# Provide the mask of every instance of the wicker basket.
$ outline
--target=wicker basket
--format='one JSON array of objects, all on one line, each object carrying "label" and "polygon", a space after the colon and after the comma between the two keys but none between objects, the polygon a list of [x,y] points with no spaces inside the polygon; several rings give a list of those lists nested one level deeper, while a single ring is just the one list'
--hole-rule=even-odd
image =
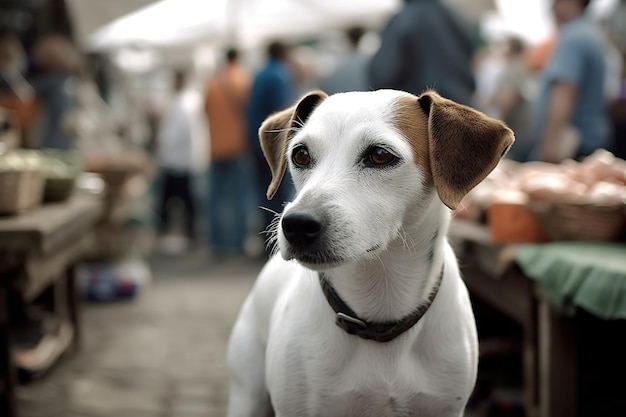
[{"label": "wicker basket", "polygon": [[5,109],[0,106],[0,155],[17,148],[20,143],[20,131],[17,125],[15,116]]},{"label": "wicker basket", "polygon": [[45,179],[41,171],[31,170],[8,170],[6,171],[0,171],[0,215],[11,215],[19,212],[25,210],[39,206],[42,202]]},{"label": "wicker basket", "polygon": [[18,129],[5,130],[7,131],[0,132],[0,155],[6,152],[17,148],[20,142],[20,137]]},{"label": "wicker basket", "polygon": [[531,211],[536,218],[545,236],[550,240],[606,241],[612,241],[622,236],[626,225],[626,205],[603,206],[590,204],[571,204],[531,201],[528,206]]}]

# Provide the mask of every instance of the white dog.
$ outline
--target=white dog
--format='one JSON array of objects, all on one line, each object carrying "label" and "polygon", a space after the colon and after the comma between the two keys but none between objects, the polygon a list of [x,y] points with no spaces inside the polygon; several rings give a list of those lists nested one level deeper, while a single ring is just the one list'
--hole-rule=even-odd
[{"label": "white dog", "polygon": [[471,305],[453,252],[446,239],[451,209],[494,168],[514,140],[512,132],[502,123],[429,91],[418,97],[394,90],[337,94],[329,97],[320,91],[308,94],[294,107],[269,117],[260,129],[261,144],[273,175],[267,198],[272,198],[288,166],[298,194],[286,207],[275,231],[280,252],[266,264],[241,310],[229,342],[228,359],[231,372],[229,416],[328,417],[462,416],[475,382],[477,370],[477,335]]}]

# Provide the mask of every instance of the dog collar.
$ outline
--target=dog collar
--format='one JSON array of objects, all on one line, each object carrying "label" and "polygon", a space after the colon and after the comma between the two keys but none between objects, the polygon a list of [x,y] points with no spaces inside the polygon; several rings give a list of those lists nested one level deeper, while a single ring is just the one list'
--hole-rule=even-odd
[{"label": "dog collar", "polygon": [[443,277],[444,270],[442,265],[441,272],[426,302],[419,306],[414,312],[403,318],[397,321],[383,322],[370,322],[360,319],[356,314],[341,298],[321,272],[319,275],[320,283],[324,294],[327,301],[336,313],[336,318],[335,323],[349,334],[358,336],[364,339],[373,340],[379,342],[387,342],[392,340],[415,325],[423,316],[432,304],[439,290]]}]

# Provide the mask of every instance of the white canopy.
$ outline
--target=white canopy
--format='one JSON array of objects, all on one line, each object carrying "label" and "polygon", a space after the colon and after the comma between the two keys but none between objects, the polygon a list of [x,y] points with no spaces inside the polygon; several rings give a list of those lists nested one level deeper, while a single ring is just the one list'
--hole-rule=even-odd
[{"label": "white canopy", "polygon": [[[348,24],[357,23],[366,26],[378,26],[400,7],[402,0],[108,0],[67,0],[73,13],[84,47],[93,50],[109,50],[123,46],[156,47],[235,41],[246,47],[257,46],[271,38],[282,37],[300,38],[319,33],[323,30],[345,28]],[[444,0],[452,5],[461,9],[472,19],[486,21],[487,36],[493,33],[515,33],[532,42],[540,40],[553,30],[550,8],[551,0],[477,0]],[[592,14],[603,15],[613,8],[618,0],[597,0],[592,3]],[[101,24],[127,12],[130,13],[94,31]],[[132,11],[147,4],[144,8]]]},{"label": "white canopy", "polygon": [[350,24],[369,26],[382,24],[400,6],[401,0],[198,0],[162,0],[121,18],[105,26],[87,38],[85,48],[93,50],[107,50],[130,45],[145,47],[158,46],[170,46],[180,44],[235,41],[246,47],[255,46],[275,37],[304,37],[318,33],[323,29],[343,28]]},{"label": "white canopy", "polygon": [[88,36],[98,29],[111,22],[121,17],[148,5],[155,2],[155,0],[65,0],[71,18],[75,36],[78,41],[84,43]]}]

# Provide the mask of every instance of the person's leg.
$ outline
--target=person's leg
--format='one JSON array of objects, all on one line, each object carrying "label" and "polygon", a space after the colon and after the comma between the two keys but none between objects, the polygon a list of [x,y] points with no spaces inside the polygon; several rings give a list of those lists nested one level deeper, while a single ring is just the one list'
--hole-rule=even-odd
[{"label": "person's leg", "polygon": [[168,208],[168,203],[172,199],[174,191],[172,174],[165,168],[162,172],[161,177],[162,177],[160,194],[161,196],[158,211],[158,228],[159,234],[163,235],[168,231],[170,218]]},{"label": "person's leg", "polygon": [[231,212],[229,228],[230,234],[230,244],[236,251],[241,252],[243,249],[244,242],[248,232],[248,204],[250,184],[251,182],[248,173],[247,160],[244,156],[232,160],[229,184],[230,183],[228,200],[231,208]]},{"label": "person's leg", "polygon": [[185,216],[187,238],[192,242],[194,242],[196,237],[195,230],[196,213],[195,202],[192,191],[191,173],[180,174],[179,187],[179,196],[183,204],[183,208]]},{"label": "person's leg", "polygon": [[224,219],[227,214],[227,209],[225,209],[224,196],[228,191],[226,163],[222,161],[215,161],[211,163],[209,182],[209,202],[208,206],[209,212],[209,243],[212,249],[217,252],[222,251],[225,244],[224,227]]},{"label": "person's leg", "polygon": [[220,247],[224,252],[233,254],[243,252],[243,245],[247,229],[247,213],[243,202],[247,193],[246,188],[250,185],[245,183],[245,178],[242,173],[243,167],[243,163],[240,158],[235,158],[220,162],[221,172],[219,194],[219,208]]}]

